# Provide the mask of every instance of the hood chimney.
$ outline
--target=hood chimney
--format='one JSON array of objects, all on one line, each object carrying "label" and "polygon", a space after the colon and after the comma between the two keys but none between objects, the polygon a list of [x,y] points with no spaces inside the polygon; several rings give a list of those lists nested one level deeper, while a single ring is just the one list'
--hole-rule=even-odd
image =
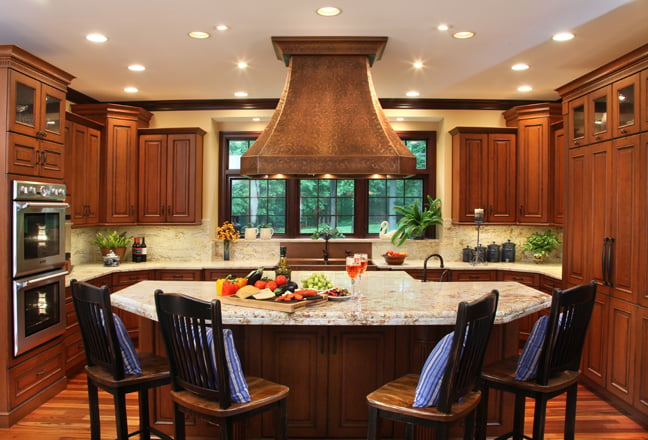
[{"label": "hood chimney", "polygon": [[241,174],[253,177],[401,177],[415,173],[416,159],[395,133],[383,112],[372,83],[370,68],[374,61],[381,58],[388,37],[271,37],[277,57],[285,62],[288,67],[287,80],[277,107],[267,126],[257,140],[241,158]]}]

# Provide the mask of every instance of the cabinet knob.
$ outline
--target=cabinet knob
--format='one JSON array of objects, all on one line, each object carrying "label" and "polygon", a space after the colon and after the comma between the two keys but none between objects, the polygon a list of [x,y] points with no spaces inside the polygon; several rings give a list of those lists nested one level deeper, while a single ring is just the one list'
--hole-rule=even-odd
[{"label": "cabinet knob", "polygon": [[619,131],[623,134],[626,134],[627,132],[627,130],[626,129],[622,129]]}]

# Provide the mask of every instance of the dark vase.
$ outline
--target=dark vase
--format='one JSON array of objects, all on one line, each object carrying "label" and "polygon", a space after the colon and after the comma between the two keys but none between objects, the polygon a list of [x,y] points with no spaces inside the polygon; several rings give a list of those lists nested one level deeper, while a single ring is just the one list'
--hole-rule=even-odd
[{"label": "dark vase", "polygon": [[223,243],[223,258],[225,261],[229,261],[230,259],[230,241],[226,240],[224,240]]}]

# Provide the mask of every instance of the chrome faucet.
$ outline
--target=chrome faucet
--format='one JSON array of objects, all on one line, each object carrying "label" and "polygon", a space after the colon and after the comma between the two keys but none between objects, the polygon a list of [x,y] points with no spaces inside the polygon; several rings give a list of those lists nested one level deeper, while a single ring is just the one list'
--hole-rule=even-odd
[{"label": "chrome faucet", "polygon": [[[444,268],[444,262],[443,257],[439,254],[435,253],[430,255],[425,258],[423,268],[423,282],[427,282],[427,269],[428,259],[429,261],[432,257],[436,257],[439,259],[440,263],[440,268]],[[444,275],[446,274],[444,270]],[[442,274],[442,278],[443,280],[443,276]]]}]

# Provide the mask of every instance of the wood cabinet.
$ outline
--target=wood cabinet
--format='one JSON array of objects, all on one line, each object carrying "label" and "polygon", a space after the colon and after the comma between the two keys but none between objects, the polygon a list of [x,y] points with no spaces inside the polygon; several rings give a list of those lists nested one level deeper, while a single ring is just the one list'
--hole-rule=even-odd
[{"label": "wood cabinet", "polygon": [[555,164],[554,155],[553,138],[550,125],[562,119],[561,110],[561,105],[557,103],[542,103],[514,107],[503,113],[508,126],[517,128],[517,175],[516,179],[517,189],[517,223],[546,224],[553,219],[554,169]]},{"label": "wood cabinet", "polygon": [[612,133],[613,137],[619,137],[628,135],[638,133],[641,126],[640,111],[640,73],[636,73],[625,78],[613,82],[612,87],[612,113],[611,117],[612,125]]},{"label": "wood cabinet", "polygon": [[101,188],[105,189],[100,208],[100,222],[114,224],[131,224],[137,222],[138,162],[138,129],[147,127],[152,114],[142,108],[113,104],[78,104],[71,107],[73,112],[104,125],[101,142]]},{"label": "wood cabinet", "polygon": [[175,128],[171,129],[139,129],[139,176],[138,180],[139,196],[137,219],[139,223],[174,223],[193,224],[202,222],[202,203],[203,137],[205,133],[201,128]]},{"label": "wood cabinet", "polygon": [[[646,421],[646,405],[645,356],[637,351],[645,347],[644,319],[648,302],[648,276],[645,269],[648,261],[645,250],[648,245],[648,229],[644,226],[648,211],[648,136],[642,124],[648,113],[644,87],[648,70],[648,44],[558,89],[563,101],[567,133],[571,136],[567,167],[563,278],[570,286],[594,279],[598,284],[597,297],[582,360],[583,377],[588,385],[639,420]],[[582,136],[578,136],[581,110],[585,109],[585,121]]]},{"label": "wood cabinet", "polygon": [[194,270],[188,269],[160,269],[155,271],[155,280],[188,281],[202,281],[202,270],[198,269]]},{"label": "wood cabinet", "polygon": [[636,384],[635,391],[634,406],[645,415],[648,416],[648,374],[644,374],[648,370],[648,309],[643,307],[639,307],[636,321],[637,329],[635,333],[637,341],[635,371],[644,373],[636,375]]},{"label": "wood cabinet", "polygon": [[[290,387],[288,421],[288,437],[329,438],[359,438],[366,434],[367,416],[365,396],[394,377],[394,357],[387,354],[395,351],[395,329],[362,327],[275,326],[263,329],[262,354],[262,376]],[[271,435],[272,430],[264,426],[264,435]],[[294,374],[297,368],[300,374]],[[324,400],[329,403],[322,406]]]},{"label": "wood cabinet", "polygon": [[[155,273],[154,271],[144,270],[137,270],[139,271],[117,272],[112,274],[110,289],[111,293],[113,293],[140,281],[154,279]],[[139,335],[139,318],[136,314],[120,309],[115,309],[115,311],[124,323],[129,335],[133,341],[135,346],[138,347]]]},{"label": "wood cabinet", "polygon": [[6,91],[1,104],[4,110],[0,111],[0,123],[9,134],[2,142],[4,144],[7,172],[24,176],[63,179],[64,167],[63,149],[65,116],[65,98],[68,84],[72,80],[72,76],[15,46],[0,45],[0,80],[4,85]]},{"label": "wood cabinet", "polygon": [[452,271],[452,281],[495,281],[497,278],[497,272],[493,270],[460,270],[456,271]]},{"label": "wood cabinet", "polygon": [[65,151],[66,167],[65,180],[70,203],[70,214],[74,225],[93,225],[99,222],[99,189],[101,184],[100,175],[100,154],[102,125],[90,120],[68,112],[66,117],[65,140]]},{"label": "wood cabinet", "polygon": [[491,128],[457,127],[450,131],[452,138],[452,188],[453,196],[452,217],[454,222],[474,222],[474,209],[479,208],[484,209],[484,221],[513,223],[516,219],[516,129],[508,128]]}]

